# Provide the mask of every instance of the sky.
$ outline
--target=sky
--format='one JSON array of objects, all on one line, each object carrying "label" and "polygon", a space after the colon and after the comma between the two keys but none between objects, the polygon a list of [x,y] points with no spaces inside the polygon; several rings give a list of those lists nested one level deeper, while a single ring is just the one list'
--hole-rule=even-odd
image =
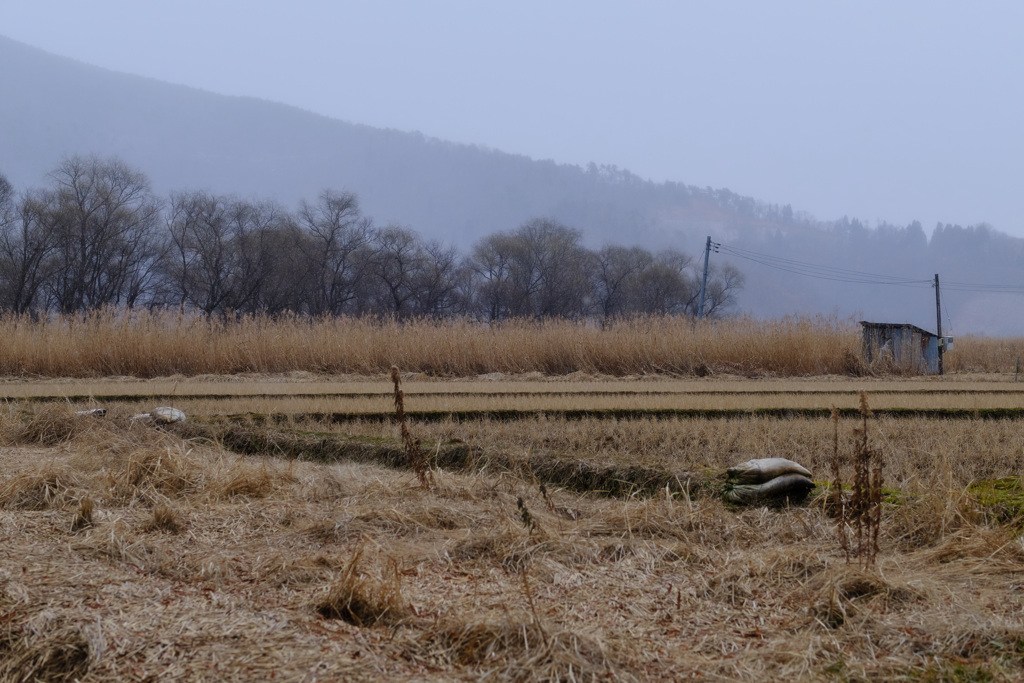
[{"label": "sky", "polygon": [[0,0],[0,35],[94,65],[230,95],[246,95],[281,102],[347,121],[397,129],[565,163],[617,165],[642,177],[731,190],[828,220],[845,216],[904,225],[918,219],[929,232],[937,223],[986,224],[1024,238],[1024,2],[1009,0],[970,3],[945,1],[643,0],[518,0],[514,2],[391,0],[247,0]]}]

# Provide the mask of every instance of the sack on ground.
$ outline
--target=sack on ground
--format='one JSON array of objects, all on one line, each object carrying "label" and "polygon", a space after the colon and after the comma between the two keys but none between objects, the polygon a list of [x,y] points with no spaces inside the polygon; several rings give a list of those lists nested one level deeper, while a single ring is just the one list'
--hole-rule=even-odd
[{"label": "sack on ground", "polygon": [[727,486],[723,496],[729,502],[746,505],[761,503],[782,503],[788,500],[792,502],[800,502],[806,498],[815,485],[809,478],[801,474],[785,474],[760,484],[743,484]]},{"label": "sack on ground", "polygon": [[156,407],[150,414],[154,421],[161,424],[168,424],[186,421],[186,414],[180,410],[170,407]]},{"label": "sack on ground", "polygon": [[765,458],[750,460],[727,469],[728,480],[737,484],[761,484],[787,474],[798,474],[808,478],[812,476],[810,471],[793,461],[783,458]]}]

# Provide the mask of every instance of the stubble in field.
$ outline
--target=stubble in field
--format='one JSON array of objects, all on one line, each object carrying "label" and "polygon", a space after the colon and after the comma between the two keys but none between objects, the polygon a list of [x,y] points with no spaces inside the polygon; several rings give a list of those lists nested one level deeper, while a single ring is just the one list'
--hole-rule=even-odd
[{"label": "stubble in field", "polygon": [[[1019,672],[1022,606],[1017,587],[1024,549],[1014,532],[971,516],[957,499],[935,496],[926,510],[902,504],[885,507],[878,570],[864,571],[846,563],[836,543],[834,523],[822,507],[733,510],[714,497],[673,494],[626,498],[582,496],[505,471],[435,472],[432,486],[421,486],[413,473],[370,464],[330,464],[239,456],[212,445],[115,419],[111,422],[67,423],[60,429],[3,425],[10,445],[0,450],[0,679],[146,680],[153,677],[300,680],[351,677],[393,680],[505,677],[518,680],[675,679],[690,676],[747,680],[916,676],[1016,676]],[[698,429],[681,437],[681,424],[615,425],[605,434],[624,442],[646,433],[647,445],[684,443],[722,433]],[[592,444],[581,425],[548,425],[549,447]],[[747,443],[749,425],[733,424],[733,445],[708,457],[710,467]],[[905,530],[930,525],[937,511],[946,524],[915,535]],[[92,501],[88,525],[80,522],[88,499]],[[487,438],[515,440],[488,427]]]}]

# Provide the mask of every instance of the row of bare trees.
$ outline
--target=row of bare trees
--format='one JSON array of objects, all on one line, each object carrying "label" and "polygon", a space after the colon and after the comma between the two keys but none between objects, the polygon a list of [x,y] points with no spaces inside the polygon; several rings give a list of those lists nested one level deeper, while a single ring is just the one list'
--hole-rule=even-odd
[{"label": "row of bare trees", "polygon": [[[79,312],[102,307],[181,307],[212,315],[293,312],[314,315],[470,316],[490,321],[519,317],[611,318],[640,313],[695,314],[700,287],[693,258],[672,249],[654,253],[638,247],[607,246],[595,252],[583,246],[581,232],[547,219],[534,219],[515,230],[485,236],[466,254],[397,225],[375,226],[352,193],[328,191],[290,213],[275,203],[247,200],[200,191],[175,193],[163,200],[154,195],[144,174],[115,159],[72,157],[51,172],[48,186],[18,194],[0,175],[0,309],[20,313]],[[744,278],[735,268],[725,266],[710,275],[705,311],[717,316],[733,305]]]}]

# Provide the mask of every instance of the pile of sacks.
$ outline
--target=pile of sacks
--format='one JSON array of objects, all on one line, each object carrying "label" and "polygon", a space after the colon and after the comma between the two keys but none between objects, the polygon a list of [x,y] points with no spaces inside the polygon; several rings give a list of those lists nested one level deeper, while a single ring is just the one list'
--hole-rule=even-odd
[{"label": "pile of sacks", "polygon": [[794,502],[803,501],[815,486],[811,478],[811,472],[794,461],[782,458],[749,459],[748,461],[727,469],[727,482],[723,496],[726,501],[743,505]]},{"label": "pile of sacks", "polygon": [[[144,420],[153,422],[157,424],[170,424],[178,422],[183,422],[187,419],[185,413],[172,407],[157,407],[151,412],[132,416],[130,420]],[[97,408],[95,409],[76,411],[77,415],[96,417],[105,417],[107,413],[106,408]]]}]

